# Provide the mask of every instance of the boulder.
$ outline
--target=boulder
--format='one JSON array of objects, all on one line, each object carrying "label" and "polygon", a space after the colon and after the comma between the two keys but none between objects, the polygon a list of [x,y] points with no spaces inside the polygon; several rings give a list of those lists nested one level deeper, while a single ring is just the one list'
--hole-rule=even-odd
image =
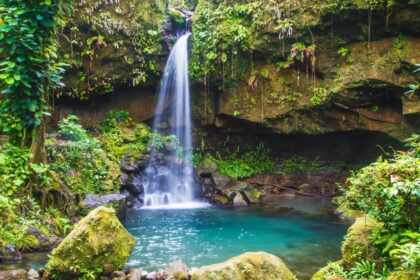
[{"label": "boulder", "polygon": [[106,206],[111,207],[115,209],[117,214],[117,217],[121,220],[125,219],[127,206],[127,198],[125,195],[119,194],[108,194],[104,195],[92,194],[88,194],[83,201],[83,206],[89,209],[94,209],[100,206]]},{"label": "boulder", "polygon": [[155,272],[152,272],[148,273],[145,277],[146,280],[156,280],[156,277],[157,273]]},{"label": "boulder", "polygon": [[105,264],[102,269],[102,274],[105,276],[110,276],[115,270],[116,269],[114,265],[112,264]]},{"label": "boulder", "polygon": [[3,262],[14,262],[18,261],[22,259],[22,255],[18,249],[13,245],[9,245],[5,246],[0,246],[0,263]]},{"label": "boulder", "polygon": [[10,270],[0,271],[0,279],[3,280],[27,280],[27,272],[23,269],[13,269],[15,270]]},{"label": "boulder", "polygon": [[33,269],[30,269],[27,274],[27,280],[38,280],[40,277],[39,273],[37,273],[39,272]]},{"label": "boulder", "polygon": [[142,269],[136,268],[131,268],[129,271],[127,276],[127,280],[142,280],[142,277],[145,276],[146,276],[146,274]]},{"label": "boulder", "polygon": [[171,280],[188,280],[189,270],[189,269],[185,263],[184,264],[182,260],[178,260],[173,262],[165,269],[166,274],[168,275],[166,279]]},{"label": "boulder", "polygon": [[87,273],[91,273],[96,274],[100,273],[105,264],[113,265],[117,269],[122,268],[126,262],[136,242],[134,237],[130,235],[117,218],[114,209],[101,206],[92,211],[84,218],[77,223],[69,234],[51,254],[50,258],[46,265],[46,270],[45,274],[47,279],[53,277],[59,279],[74,279]]},{"label": "boulder", "polygon": [[47,251],[51,249],[56,247],[61,241],[62,240],[60,237],[52,236],[48,235],[39,229],[34,226],[30,225],[26,227],[25,239],[30,241],[26,247],[24,251],[34,252],[35,251]]},{"label": "boulder", "polygon": [[375,247],[372,240],[371,236],[373,231],[382,225],[369,216],[365,215],[365,216],[357,218],[352,226],[348,230],[346,237],[342,245],[342,254],[345,267],[354,267],[355,263],[363,259],[368,259],[373,260],[378,259],[379,253]]},{"label": "boulder", "polygon": [[246,200],[244,199],[243,195],[239,192],[237,192],[233,199],[233,206],[236,207],[241,207],[248,206],[248,204]]},{"label": "boulder", "polygon": [[258,280],[262,279],[267,280],[291,280],[297,279],[281,259],[273,255],[263,252],[249,252],[230,259],[225,262],[202,267],[193,272],[192,276],[192,280],[217,280],[221,279],[238,280]]},{"label": "boulder", "polygon": [[222,174],[218,172],[215,172],[211,175],[213,175],[214,182],[217,189],[221,189],[227,185],[232,181],[229,177]]},{"label": "boulder", "polygon": [[256,204],[260,202],[261,193],[254,187],[253,188],[248,190],[248,189],[241,192],[245,200],[250,204]]},{"label": "boulder", "polygon": [[137,164],[132,162],[128,159],[124,159],[120,161],[119,164],[121,171],[127,174],[131,174],[136,173],[139,171],[139,168]]},{"label": "boulder", "polygon": [[121,271],[116,271],[112,272],[112,273],[110,277],[112,279],[125,279],[126,277],[126,276],[125,272]]},{"label": "boulder", "polygon": [[215,203],[219,205],[225,205],[229,204],[229,198],[224,195],[219,194],[215,194],[213,197],[214,204]]}]

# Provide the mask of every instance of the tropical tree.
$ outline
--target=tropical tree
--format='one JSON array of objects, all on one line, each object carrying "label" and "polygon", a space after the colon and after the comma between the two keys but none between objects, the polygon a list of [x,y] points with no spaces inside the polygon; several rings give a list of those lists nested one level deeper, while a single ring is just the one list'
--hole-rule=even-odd
[{"label": "tropical tree", "polygon": [[64,71],[63,65],[58,62],[57,50],[58,46],[57,39],[58,30],[63,24],[62,16],[67,5],[62,4],[66,1],[56,0],[0,0],[0,56],[3,60],[0,64],[0,128],[9,136],[10,140],[24,147],[31,147],[30,163],[45,162],[44,136],[45,118],[48,114],[48,103],[51,92],[59,86]]}]

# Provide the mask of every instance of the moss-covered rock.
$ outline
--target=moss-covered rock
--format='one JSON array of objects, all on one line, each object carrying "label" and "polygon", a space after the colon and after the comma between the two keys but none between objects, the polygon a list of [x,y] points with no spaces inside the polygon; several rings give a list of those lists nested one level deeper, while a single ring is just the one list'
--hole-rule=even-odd
[{"label": "moss-covered rock", "polygon": [[99,274],[105,264],[110,264],[114,265],[116,269],[122,268],[130,255],[136,241],[127,231],[122,225],[117,218],[114,210],[104,207],[99,207],[88,213],[90,214],[78,222],[70,233],[52,253],[46,267],[48,277],[54,279],[73,279],[88,274],[95,275]]},{"label": "moss-covered rock", "polygon": [[311,280],[322,280],[329,279],[327,278],[332,276],[330,276],[334,266],[340,266],[344,263],[342,262],[344,261],[340,260],[332,263],[330,263],[326,266],[322,268],[312,276]]},{"label": "moss-covered rock", "polygon": [[273,255],[263,252],[249,252],[230,259],[225,262],[202,267],[195,271],[192,276],[192,280],[220,280],[224,279],[235,280],[257,280],[261,279],[270,280],[291,280],[296,278],[293,274],[287,267],[281,259]]},{"label": "moss-covered rock", "polygon": [[363,259],[371,260],[376,258],[379,254],[373,244],[371,237],[373,231],[381,227],[382,225],[369,216],[365,215],[364,217],[357,218],[353,225],[349,228],[345,240],[342,245],[342,250],[343,264],[347,267],[353,267],[355,263]]},{"label": "moss-covered rock", "polygon": [[413,280],[418,279],[419,275],[417,273],[417,276],[414,272],[402,271],[394,271],[388,276],[386,280]]}]

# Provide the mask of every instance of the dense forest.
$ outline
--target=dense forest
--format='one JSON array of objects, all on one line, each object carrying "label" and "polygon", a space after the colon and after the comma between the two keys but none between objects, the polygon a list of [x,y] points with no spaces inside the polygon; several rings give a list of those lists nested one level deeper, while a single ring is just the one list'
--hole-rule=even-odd
[{"label": "dense forest", "polygon": [[27,279],[230,280],[302,279],[325,280],[365,279],[420,280],[420,0],[21,0],[0,0],[0,279]]}]

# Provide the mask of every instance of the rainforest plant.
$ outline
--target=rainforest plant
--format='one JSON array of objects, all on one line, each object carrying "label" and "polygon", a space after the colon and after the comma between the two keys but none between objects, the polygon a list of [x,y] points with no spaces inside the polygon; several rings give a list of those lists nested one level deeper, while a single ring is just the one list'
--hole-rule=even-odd
[{"label": "rainforest plant", "polygon": [[65,5],[59,0],[0,0],[0,54],[3,60],[0,64],[1,111],[0,127],[10,136],[12,141],[23,146],[32,146],[31,162],[45,162],[44,139],[44,119],[48,112],[48,102],[51,92],[60,85],[64,66],[58,62],[57,51],[57,31],[63,23],[61,19]]}]

